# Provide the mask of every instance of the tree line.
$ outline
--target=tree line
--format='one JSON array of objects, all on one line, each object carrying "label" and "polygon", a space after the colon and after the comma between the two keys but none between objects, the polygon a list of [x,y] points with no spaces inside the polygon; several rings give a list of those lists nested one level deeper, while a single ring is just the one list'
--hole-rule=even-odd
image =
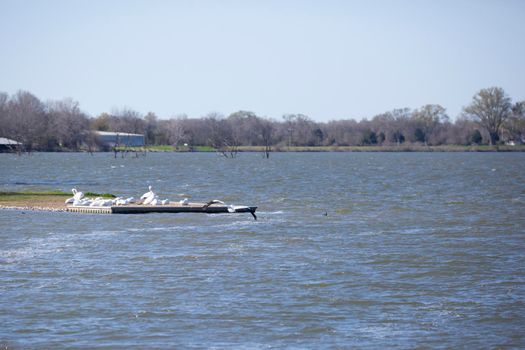
[{"label": "tree line", "polygon": [[105,147],[100,144],[92,130],[145,134],[146,145],[199,146],[210,146],[222,152],[234,151],[241,146],[263,146],[267,153],[273,148],[283,148],[297,146],[386,146],[406,144],[416,144],[432,146],[445,145],[464,145],[495,144],[512,141],[519,144],[525,142],[525,101],[513,103],[510,97],[500,87],[492,87],[478,91],[454,122],[448,116],[445,108],[437,104],[428,104],[417,109],[401,108],[385,112],[371,118],[358,121],[351,119],[317,122],[302,114],[284,114],[280,120],[267,118],[250,111],[238,111],[226,116],[216,113],[210,113],[197,119],[183,115],[164,119],[151,112],[143,115],[131,109],[123,109],[91,117],[81,110],[78,102],[70,98],[44,102],[28,91],[19,91],[12,95],[0,92],[0,137],[10,138],[22,143],[25,151],[60,151],[101,150]]}]

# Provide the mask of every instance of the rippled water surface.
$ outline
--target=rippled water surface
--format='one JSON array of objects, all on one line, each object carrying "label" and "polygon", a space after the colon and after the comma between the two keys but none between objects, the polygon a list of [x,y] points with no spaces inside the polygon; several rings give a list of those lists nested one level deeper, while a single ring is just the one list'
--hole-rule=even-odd
[{"label": "rippled water surface", "polygon": [[202,201],[217,198],[229,203],[258,205],[258,222],[248,214],[222,215],[188,214],[104,215],[0,210],[0,348],[313,348],[412,348],[422,346],[433,348],[525,348],[525,153],[372,153],[272,154],[268,161],[259,154],[242,154],[236,159],[225,159],[212,154],[179,154],[167,153],[114,159],[111,154],[35,154],[30,156],[0,155],[0,189],[69,189],[74,186],[82,190],[139,196],[152,184],[161,197]]}]

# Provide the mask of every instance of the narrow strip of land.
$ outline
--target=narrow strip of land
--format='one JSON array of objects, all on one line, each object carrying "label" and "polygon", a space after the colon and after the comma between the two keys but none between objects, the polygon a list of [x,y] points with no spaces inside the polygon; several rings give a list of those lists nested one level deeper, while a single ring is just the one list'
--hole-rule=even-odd
[{"label": "narrow strip of land", "polygon": [[[65,211],[66,209],[65,200],[73,195],[70,193],[59,191],[22,191],[18,192],[12,191],[4,191],[0,193],[0,209],[38,210],[51,211]],[[115,196],[109,194],[87,193],[87,195],[94,197],[106,197],[110,198]]]},{"label": "narrow strip of land", "polygon": [[[368,146],[272,146],[269,152],[525,152],[525,145],[500,145],[496,146],[484,145],[472,145],[468,146],[462,145],[450,145],[428,146],[413,144],[403,144],[399,145],[379,146],[372,145]],[[229,152],[266,152],[265,146],[239,146],[234,148],[221,150],[210,147],[201,146],[197,147],[190,147],[182,146],[176,147],[168,145],[163,145],[159,146],[133,147],[123,147],[117,148],[117,152]]]}]

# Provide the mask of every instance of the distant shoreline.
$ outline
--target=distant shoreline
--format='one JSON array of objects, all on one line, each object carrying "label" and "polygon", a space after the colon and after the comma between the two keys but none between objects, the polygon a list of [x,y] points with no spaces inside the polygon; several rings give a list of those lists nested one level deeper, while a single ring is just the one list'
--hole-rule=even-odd
[{"label": "distant shoreline", "polygon": [[[302,147],[297,146],[297,147],[272,148],[271,152],[525,152],[525,145],[513,146],[443,146],[427,146],[409,145],[405,146],[401,145],[402,146],[331,146],[333,147],[317,146],[310,147],[306,146]],[[239,152],[264,152],[264,147],[252,146],[245,146],[238,149]]]},{"label": "distant shoreline", "polygon": [[[290,147],[286,146],[276,146],[271,148],[270,153],[285,153],[289,152],[302,153],[355,152],[379,152],[389,153],[412,152],[481,152],[525,152],[525,145],[500,145],[496,146],[482,145],[471,146],[453,145],[430,146],[416,145],[401,145],[397,146],[294,146]],[[124,152],[139,153],[150,152],[199,153],[221,153],[221,151],[207,146],[197,146],[193,148],[187,147],[176,147],[166,145],[160,146],[134,147],[119,148],[118,153]],[[239,146],[234,150],[225,150],[224,152],[228,153],[232,152],[237,153],[260,153],[265,152],[265,146]],[[85,150],[76,151],[70,150],[58,150],[56,151],[39,151],[36,153],[61,153],[82,152],[89,153]],[[114,153],[114,151],[93,151],[93,153]],[[7,152],[11,154],[16,152]]]}]

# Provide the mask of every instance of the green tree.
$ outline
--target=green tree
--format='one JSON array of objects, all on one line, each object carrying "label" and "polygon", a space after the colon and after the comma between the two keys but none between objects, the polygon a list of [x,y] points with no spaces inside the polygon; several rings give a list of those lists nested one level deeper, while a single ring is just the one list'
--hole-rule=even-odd
[{"label": "green tree", "polygon": [[502,88],[498,87],[492,87],[480,90],[473,98],[473,100],[470,105],[464,108],[464,112],[478,122],[489,133],[491,145],[495,145],[499,139],[500,131],[503,124],[509,117],[511,114],[511,100],[506,94]]},{"label": "green tree", "polygon": [[471,135],[470,138],[470,142],[473,144],[481,144],[482,140],[482,136],[479,130],[476,129]]},{"label": "green tree", "polygon": [[426,145],[426,135],[424,131],[423,132],[421,128],[417,128],[414,133],[415,140],[418,142],[424,142]]},{"label": "green tree", "polygon": [[363,132],[362,143],[364,145],[373,145],[377,144],[377,136],[375,132],[370,130],[367,130]]},{"label": "green tree", "polygon": [[109,131],[110,127],[109,122],[110,115],[106,113],[101,113],[97,118],[93,119],[91,123],[91,127],[93,130],[102,131]]},{"label": "green tree", "polygon": [[323,131],[319,128],[317,128],[313,130],[313,136],[315,140],[315,144],[317,145],[321,145],[324,139],[324,135]]}]

